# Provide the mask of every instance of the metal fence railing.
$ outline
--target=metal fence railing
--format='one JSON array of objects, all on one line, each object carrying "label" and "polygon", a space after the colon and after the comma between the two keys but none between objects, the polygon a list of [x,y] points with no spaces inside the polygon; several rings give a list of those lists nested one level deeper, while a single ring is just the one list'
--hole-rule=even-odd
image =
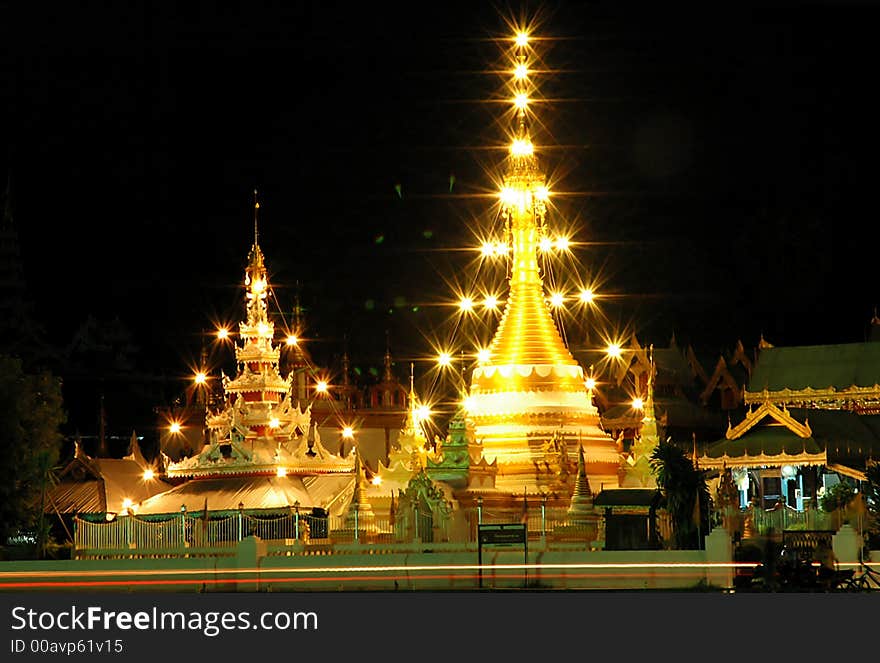
[{"label": "metal fence railing", "polygon": [[830,531],[838,529],[840,525],[838,514],[813,509],[804,511],[799,511],[787,507],[770,510],[754,508],[747,512],[746,517],[752,516],[754,529],[760,535],[766,535],[772,532],[780,533],[792,530],[823,530]]},{"label": "metal fence railing", "polygon": [[268,541],[408,542],[414,541],[439,543],[453,541],[472,543],[477,542],[477,525],[483,523],[519,521],[527,524],[527,530],[531,539],[549,536],[564,528],[573,528],[565,509],[536,509],[518,514],[485,511],[478,509],[456,511],[448,515],[414,510],[379,518],[371,513],[333,516],[293,513],[223,513],[216,516],[196,515],[183,512],[161,520],[142,518],[136,515],[124,515],[107,522],[76,518],[74,540],[76,551],[126,550],[149,551],[192,547],[202,549],[231,547],[247,536],[255,536]]},{"label": "metal fence railing", "polygon": [[[340,543],[476,543],[479,523],[519,522],[526,524],[529,539],[534,540],[591,542],[604,539],[604,520],[598,512],[587,522],[573,521],[565,508],[534,507],[517,512],[494,511],[480,508],[459,510],[448,513],[421,512],[417,509],[380,517],[371,512],[336,516],[320,516],[313,513],[265,513],[225,512],[214,515],[179,513],[162,520],[142,518],[136,515],[119,516],[109,521],[96,521],[76,517],[75,522],[74,545],[77,556],[100,555],[104,551],[135,555],[166,552],[173,555],[186,548],[218,552],[233,547],[245,537],[253,536],[282,545],[311,542]],[[755,509],[738,515],[751,520],[757,535],[793,530],[826,531],[836,530],[839,526],[834,514],[814,510],[802,512],[785,509],[769,511]],[[672,522],[663,510],[657,513],[656,524],[661,541],[672,541]]]}]

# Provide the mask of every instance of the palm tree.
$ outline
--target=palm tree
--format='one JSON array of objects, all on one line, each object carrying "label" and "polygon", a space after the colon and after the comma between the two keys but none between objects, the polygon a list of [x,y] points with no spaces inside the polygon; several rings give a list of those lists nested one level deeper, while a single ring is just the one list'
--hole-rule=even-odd
[{"label": "palm tree", "polygon": [[680,549],[702,547],[702,535],[708,532],[710,496],[703,472],[696,469],[684,451],[668,440],[658,444],[652,453],[650,461],[659,488],[663,496],[663,504],[672,519],[674,546]]}]

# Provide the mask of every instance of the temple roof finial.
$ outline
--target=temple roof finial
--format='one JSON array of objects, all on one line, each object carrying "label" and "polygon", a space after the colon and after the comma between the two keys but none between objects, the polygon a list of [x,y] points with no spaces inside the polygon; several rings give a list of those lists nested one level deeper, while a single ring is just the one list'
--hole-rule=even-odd
[{"label": "temple roof finial", "polygon": [[393,382],[393,360],[390,347],[390,330],[386,330],[386,350],[384,356],[384,371],[383,378],[385,382]]},{"label": "temple roof finial", "polygon": [[258,246],[258,213],[260,206],[258,198],[258,191],[255,187],[254,192],[254,246]]}]

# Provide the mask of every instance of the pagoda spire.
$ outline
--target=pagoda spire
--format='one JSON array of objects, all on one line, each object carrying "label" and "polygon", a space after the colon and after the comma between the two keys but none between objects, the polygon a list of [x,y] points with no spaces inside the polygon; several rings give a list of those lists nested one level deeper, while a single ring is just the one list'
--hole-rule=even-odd
[{"label": "pagoda spire", "polygon": [[593,508],[592,493],[586,473],[583,447],[579,443],[578,448],[578,456],[577,475],[568,512],[569,519],[573,524],[577,524],[589,519],[588,517],[593,513]]},{"label": "pagoda spire", "polygon": [[255,187],[254,192],[254,247],[258,246],[259,242],[258,231],[258,215],[260,206],[258,196],[258,191]]},{"label": "pagoda spire", "polygon": [[655,427],[654,431],[656,435],[656,422],[654,404],[654,384],[656,376],[656,367],[654,362],[653,343],[649,348],[649,367],[647,385],[647,392],[644,407],[644,415],[643,422],[654,422]]},{"label": "pagoda spire", "polygon": [[375,516],[367,496],[366,479],[365,473],[358,448],[355,449],[354,482],[354,490],[351,501],[347,510],[345,520],[347,526],[354,527],[356,517],[358,522],[358,529],[360,529],[360,525],[372,521]]},{"label": "pagoda spire", "polygon": [[384,381],[389,383],[393,381],[393,358],[391,353],[390,340],[390,331],[386,329],[386,349],[383,360],[384,364],[384,370],[383,377]]},{"label": "pagoda spire", "polygon": [[[481,440],[487,462],[497,462],[500,469],[494,487],[507,493],[540,492],[555,481],[552,472],[534,469],[548,467],[548,444],[558,436],[569,455],[576,451],[574,442],[581,434],[587,447],[588,472],[593,480],[609,485],[616,484],[619,459],[616,446],[598,425],[598,411],[592,403],[583,370],[569,350],[552,312],[541,267],[541,253],[554,247],[548,236],[546,217],[550,193],[529,131],[534,84],[528,67],[533,55],[528,33],[515,34],[510,60],[513,123],[500,196],[500,215],[504,223],[505,240],[497,254],[508,258],[508,291],[501,319],[489,346],[471,375],[470,393],[466,399],[467,416],[474,423],[476,437]],[[552,298],[554,306],[564,301],[564,295],[556,293]],[[562,251],[569,244],[562,238],[554,244]]]},{"label": "pagoda spire", "polygon": [[501,194],[502,215],[509,241],[512,245],[512,260],[509,281],[509,296],[500,324],[490,347],[490,362],[494,365],[576,365],[553,319],[546,300],[538,256],[541,240],[546,234],[546,203],[549,197],[545,176],[540,167],[528,130],[529,86],[526,58],[529,38],[523,32],[516,37],[513,83],[515,117],[514,138],[510,146]]}]

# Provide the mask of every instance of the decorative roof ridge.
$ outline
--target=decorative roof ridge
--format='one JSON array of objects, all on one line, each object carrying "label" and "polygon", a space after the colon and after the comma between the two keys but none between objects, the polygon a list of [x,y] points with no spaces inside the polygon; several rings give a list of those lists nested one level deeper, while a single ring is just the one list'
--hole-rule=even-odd
[{"label": "decorative roof ridge", "polygon": [[800,437],[805,439],[812,436],[812,431],[807,420],[802,424],[795,420],[789,413],[786,407],[781,408],[767,399],[757,409],[749,411],[743,420],[734,428],[729,424],[725,437],[729,440],[738,439],[768,416]]},{"label": "decorative roof ridge", "polygon": [[744,388],[744,396],[748,402],[764,401],[773,399],[802,397],[812,400],[825,396],[830,397],[858,395],[866,395],[876,392],[880,392],[880,384],[861,386],[854,384],[839,390],[833,386],[822,388],[805,387],[801,389],[793,389],[787,388],[771,391],[767,388],[757,391],[750,391]]}]

